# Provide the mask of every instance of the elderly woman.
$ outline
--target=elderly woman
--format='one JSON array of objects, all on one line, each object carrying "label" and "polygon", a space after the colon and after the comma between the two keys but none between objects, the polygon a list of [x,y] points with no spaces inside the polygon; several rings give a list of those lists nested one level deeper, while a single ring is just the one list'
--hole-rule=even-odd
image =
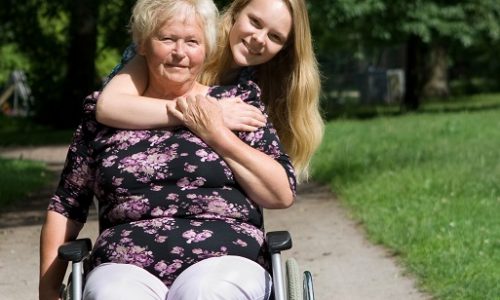
[{"label": "elderly woman", "polygon": [[40,299],[57,299],[66,266],[57,259],[57,248],[65,242],[76,238],[86,219],[93,197],[98,199],[101,231],[92,253],[92,270],[88,276],[83,299],[202,299],[268,299],[270,292],[270,279],[264,258],[262,208],[282,208],[290,206],[294,201],[295,178],[289,158],[282,150],[275,131],[269,123],[255,132],[234,132],[224,125],[220,106],[216,99],[233,95],[263,110],[258,87],[251,80],[241,81],[236,85],[208,87],[197,82],[206,57],[215,49],[216,8],[211,0],[139,0],[134,8],[131,23],[134,41],[147,63],[150,81],[143,95],[173,101],[167,108],[184,126],[158,130],[121,130],[100,125],[95,118],[96,92],[85,100],[83,119],[74,136],[58,188],[51,200],[41,234]]}]

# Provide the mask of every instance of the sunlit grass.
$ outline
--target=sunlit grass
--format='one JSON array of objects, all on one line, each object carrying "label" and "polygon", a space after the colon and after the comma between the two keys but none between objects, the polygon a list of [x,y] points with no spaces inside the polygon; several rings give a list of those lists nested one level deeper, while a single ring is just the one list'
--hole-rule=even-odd
[{"label": "sunlit grass", "polygon": [[487,111],[433,114],[417,114],[398,117],[390,117],[361,121],[338,120],[328,124],[324,142],[313,163],[314,179],[331,184],[332,188],[350,208],[355,218],[361,220],[372,240],[387,246],[397,255],[410,271],[417,275],[423,287],[440,299],[498,299],[500,290],[500,109]]}]

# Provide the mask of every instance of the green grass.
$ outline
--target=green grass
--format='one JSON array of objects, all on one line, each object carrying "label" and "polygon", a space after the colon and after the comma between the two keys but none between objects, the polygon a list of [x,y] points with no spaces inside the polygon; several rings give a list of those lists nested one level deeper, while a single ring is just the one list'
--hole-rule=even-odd
[{"label": "green grass", "polygon": [[[475,111],[489,109],[500,108],[500,94],[496,93],[490,94],[481,94],[464,96],[452,97],[445,99],[423,99],[421,105],[417,113],[442,112]],[[343,105],[335,104],[333,100],[328,100],[324,99],[322,105],[326,119],[350,118],[363,119],[385,116],[390,116],[403,115],[400,104],[381,104],[361,105],[355,102]]]},{"label": "green grass", "polygon": [[17,200],[21,199],[26,196],[29,192],[39,189],[48,184],[53,175],[46,171],[46,167],[43,163],[23,160],[12,160],[0,158],[0,211],[10,204]]},{"label": "green grass", "polygon": [[430,99],[423,102],[421,110],[423,112],[437,112],[464,111],[473,111],[490,109],[495,108],[500,108],[500,94],[475,94],[477,95],[465,96],[453,97],[447,100],[434,99]]},{"label": "green grass", "polygon": [[[0,211],[17,200],[22,200],[29,193],[40,189],[47,185],[52,178],[53,174],[46,170],[45,163],[23,160],[16,160],[0,158]],[[35,124],[24,118],[11,118],[0,115],[0,146],[31,146],[53,144],[69,144],[71,140],[73,130],[55,130],[51,128]]]},{"label": "green grass", "polygon": [[371,239],[390,248],[407,268],[419,278],[421,286],[439,299],[500,299],[500,109],[483,111],[451,113],[422,113],[396,117],[386,117],[361,121],[341,120],[330,122],[327,126],[324,141],[313,162],[313,178],[329,184],[351,211],[354,217],[362,222]]}]

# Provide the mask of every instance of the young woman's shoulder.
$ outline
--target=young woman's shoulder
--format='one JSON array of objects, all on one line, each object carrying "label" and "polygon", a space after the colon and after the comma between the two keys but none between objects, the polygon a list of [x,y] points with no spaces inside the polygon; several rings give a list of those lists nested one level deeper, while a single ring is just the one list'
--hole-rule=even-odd
[{"label": "young woman's shoulder", "polygon": [[121,60],[120,61],[105,78],[103,81],[103,87],[107,85],[109,82],[123,67],[126,64],[137,54],[136,49],[136,45],[133,43],[126,48],[122,54]]},{"label": "young woman's shoulder", "polygon": [[220,85],[214,86],[210,89],[209,94],[211,96],[220,99],[224,98],[237,97],[241,98],[244,101],[260,101],[261,90],[260,89],[253,79],[254,72],[252,68],[243,68],[237,77],[237,79],[234,84],[226,85]]}]

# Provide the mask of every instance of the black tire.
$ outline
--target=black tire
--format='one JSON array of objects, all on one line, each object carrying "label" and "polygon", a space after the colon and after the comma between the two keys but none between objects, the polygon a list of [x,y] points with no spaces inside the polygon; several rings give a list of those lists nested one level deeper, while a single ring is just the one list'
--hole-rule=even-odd
[{"label": "black tire", "polygon": [[64,300],[72,300],[72,292],[71,294],[72,285],[70,279],[65,287],[64,285],[64,288],[61,299]]},{"label": "black tire", "polygon": [[304,300],[315,300],[314,291],[312,274],[308,271],[305,271],[304,274],[304,283],[303,287],[304,291]]}]

